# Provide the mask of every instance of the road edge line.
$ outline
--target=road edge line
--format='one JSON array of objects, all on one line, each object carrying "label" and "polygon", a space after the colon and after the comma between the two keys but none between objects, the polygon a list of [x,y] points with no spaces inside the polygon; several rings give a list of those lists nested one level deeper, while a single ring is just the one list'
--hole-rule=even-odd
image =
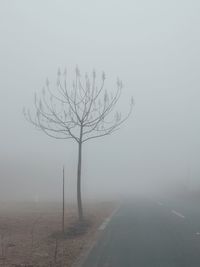
[{"label": "road edge line", "polygon": [[105,228],[100,230],[99,228],[104,224],[106,220],[107,223],[106,224],[107,227],[108,224],[116,213],[120,209],[121,205],[118,205],[108,217],[104,219],[103,223],[102,223],[98,229],[97,227],[96,233],[94,237],[94,240],[91,241],[87,247],[85,247],[79,256],[77,260],[73,263],[71,267],[82,267],[82,266],[87,259],[90,253],[95,247],[97,244],[106,227]]}]

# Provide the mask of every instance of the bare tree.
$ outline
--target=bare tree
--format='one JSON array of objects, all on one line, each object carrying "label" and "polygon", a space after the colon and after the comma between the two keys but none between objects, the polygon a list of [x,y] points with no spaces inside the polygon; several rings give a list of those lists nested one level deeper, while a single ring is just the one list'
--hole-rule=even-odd
[{"label": "bare tree", "polygon": [[83,218],[83,213],[81,195],[81,173],[82,151],[82,145],[87,141],[109,135],[118,130],[121,124],[126,121],[132,112],[133,104],[133,98],[131,98],[129,112],[123,117],[121,113],[115,110],[116,105],[121,95],[122,87],[123,87],[122,82],[118,79],[116,84],[117,88],[114,93],[108,93],[105,87],[105,75],[103,72],[100,81],[97,81],[95,71],[93,71],[91,75],[86,74],[83,79],[77,66],[75,72],[75,77],[72,84],[68,82],[66,69],[63,74],[58,69],[57,77],[56,90],[54,93],[52,90],[48,79],[40,97],[35,94],[35,115],[33,116],[29,110],[24,109],[24,114],[28,121],[30,122],[49,136],[58,139],[73,139],[78,145],[77,187],[77,194],[78,214],[80,222]]}]

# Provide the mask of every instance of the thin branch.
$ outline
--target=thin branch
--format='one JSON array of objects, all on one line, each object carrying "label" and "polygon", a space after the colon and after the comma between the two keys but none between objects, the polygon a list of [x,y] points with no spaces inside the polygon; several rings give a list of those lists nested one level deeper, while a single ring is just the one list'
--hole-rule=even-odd
[{"label": "thin branch", "polygon": [[76,67],[75,74],[75,80],[71,88],[67,85],[66,76],[61,83],[60,71],[58,71],[56,91],[52,93],[47,79],[45,90],[44,88],[41,97],[35,96],[34,106],[36,115],[32,116],[29,110],[24,112],[25,118],[37,128],[41,130],[49,136],[58,139],[73,139],[78,143],[87,141],[91,139],[102,137],[110,134],[119,129],[119,128],[129,117],[132,111],[133,106],[133,102],[132,102],[128,113],[123,119],[118,111],[112,116],[113,111],[116,107],[121,95],[122,87],[122,82],[118,80],[116,94],[109,96],[107,92],[104,88],[105,82],[105,73],[102,74],[101,83],[98,89],[97,84],[95,71],[93,71],[91,79],[86,73],[84,83],[81,78],[80,71]]}]

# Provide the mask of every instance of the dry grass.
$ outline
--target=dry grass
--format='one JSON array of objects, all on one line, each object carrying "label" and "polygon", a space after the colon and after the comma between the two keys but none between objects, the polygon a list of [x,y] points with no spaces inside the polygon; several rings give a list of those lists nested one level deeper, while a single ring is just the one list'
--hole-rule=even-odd
[{"label": "dry grass", "polygon": [[66,229],[65,238],[61,238],[58,234],[61,228],[61,205],[57,203],[42,203],[38,204],[28,203],[8,204],[4,203],[0,205],[0,266],[9,267],[7,266],[18,267],[66,267],[71,266],[80,254],[85,245],[92,239],[98,227],[106,216],[107,217],[112,211],[114,207],[114,203],[88,203],[85,208],[86,220],[82,226],[76,224],[76,209],[73,205],[66,207],[66,217],[65,215]]}]

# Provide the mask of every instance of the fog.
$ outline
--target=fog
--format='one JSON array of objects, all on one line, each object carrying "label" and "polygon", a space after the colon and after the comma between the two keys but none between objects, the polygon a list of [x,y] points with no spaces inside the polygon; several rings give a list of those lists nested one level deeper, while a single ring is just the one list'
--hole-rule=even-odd
[{"label": "fog", "polygon": [[16,1],[0,0],[0,68],[1,72],[0,85],[0,117],[1,127],[0,150],[0,201],[43,200],[60,200],[63,163],[66,170],[66,195],[74,198],[76,178],[77,144],[70,140],[55,140],[38,131],[23,118],[22,110],[24,106],[32,108],[34,101],[34,92],[40,92],[47,77],[54,83],[58,68],[66,68],[72,73],[77,63],[82,73],[90,72],[95,68],[99,78],[103,69],[106,74],[106,89],[113,89],[117,76],[123,80],[124,86],[118,109],[126,112],[130,97],[134,96],[135,104],[133,114],[120,130],[112,135],[85,143],[83,149],[83,162],[82,183],[84,199],[121,197],[142,194],[151,194],[180,189],[186,186],[193,190],[199,189],[200,185],[199,181],[200,169],[198,160],[200,155],[199,88],[200,37],[199,33],[200,17],[200,1],[173,0],[165,1],[156,0],[118,1],[110,0],[92,1],[36,0],[32,1],[20,0]]}]

